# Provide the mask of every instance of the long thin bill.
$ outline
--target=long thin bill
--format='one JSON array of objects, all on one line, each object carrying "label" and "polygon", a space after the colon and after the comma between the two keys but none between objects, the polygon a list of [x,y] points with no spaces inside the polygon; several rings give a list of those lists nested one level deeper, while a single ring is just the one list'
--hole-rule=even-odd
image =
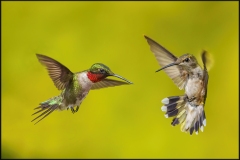
[{"label": "long thin bill", "polygon": [[174,65],[178,65],[175,63],[176,62],[172,63],[163,67],[156,71],[157,72],[158,72],[166,68],[170,67]]},{"label": "long thin bill", "polygon": [[119,78],[125,81],[130,84],[134,84],[133,83],[126,79],[116,74],[111,75],[118,78]]}]

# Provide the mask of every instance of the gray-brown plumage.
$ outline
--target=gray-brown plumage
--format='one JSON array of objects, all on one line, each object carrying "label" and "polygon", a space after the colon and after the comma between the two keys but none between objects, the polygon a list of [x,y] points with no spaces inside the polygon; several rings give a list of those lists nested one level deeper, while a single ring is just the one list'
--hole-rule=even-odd
[{"label": "gray-brown plumage", "polygon": [[165,98],[161,101],[164,105],[161,109],[166,112],[165,117],[174,117],[171,124],[174,126],[181,123],[181,130],[189,132],[191,135],[195,129],[196,134],[198,134],[199,128],[203,131],[203,126],[206,126],[206,118],[204,110],[205,103],[207,95],[208,74],[206,66],[206,51],[203,51],[202,55],[202,59],[204,68],[202,69],[193,55],[189,54],[185,54],[177,58],[170,52],[162,46],[150,38],[144,35],[149,45],[151,50],[155,56],[159,64],[162,68],[156,71],[164,70],[169,77],[170,77],[180,90],[185,89],[185,95],[181,96],[174,96]]}]

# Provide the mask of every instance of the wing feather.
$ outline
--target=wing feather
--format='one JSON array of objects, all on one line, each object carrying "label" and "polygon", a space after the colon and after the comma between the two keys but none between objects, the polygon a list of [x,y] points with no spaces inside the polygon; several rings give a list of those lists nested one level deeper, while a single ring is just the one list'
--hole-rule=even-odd
[{"label": "wing feather", "polygon": [[98,82],[93,84],[93,87],[92,85],[91,90],[99,89],[108,87],[112,87],[117,86],[131,84],[123,81],[120,81],[106,78]]},{"label": "wing feather", "polygon": [[37,57],[40,63],[46,67],[48,71],[49,75],[57,88],[60,90],[62,90],[69,84],[73,77],[73,73],[66,67],[57,61],[47,56],[39,54],[36,54]]},{"label": "wing feather", "polygon": [[[143,37],[145,37],[147,41],[150,46],[150,49],[154,54],[160,66],[163,67],[176,61],[178,59],[174,55],[162,46],[150,38],[146,36]],[[179,88],[179,89],[183,89],[186,84],[187,76],[182,67],[178,65],[176,66],[172,66],[164,69],[165,72],[173,81]]]}]

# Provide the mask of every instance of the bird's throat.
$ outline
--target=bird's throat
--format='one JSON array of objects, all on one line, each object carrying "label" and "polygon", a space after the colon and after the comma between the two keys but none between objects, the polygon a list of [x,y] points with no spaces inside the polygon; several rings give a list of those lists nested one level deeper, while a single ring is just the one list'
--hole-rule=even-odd
[{"label": "bird's throat", "polygon": [[105,78],[106,77],[102,74],[95,73],[89,72],[88,71],[87,75],[89,79],[90,80],[94,83],[98,82]]}]

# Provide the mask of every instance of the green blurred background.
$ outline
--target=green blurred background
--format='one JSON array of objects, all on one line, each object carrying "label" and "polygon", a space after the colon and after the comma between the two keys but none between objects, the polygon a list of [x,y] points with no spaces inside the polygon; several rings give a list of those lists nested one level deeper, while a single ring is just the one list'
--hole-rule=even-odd
[{"label": "green blurred background", "polygon": [[[2,93],[2,138],[2,158],[235,158],[239,157],[238,148],[239,134],[238,119],[238,79],[239,75],[238,64],[239,52],[238,39],[238,18],[238,2],[2,2]],[[180,131],[180,126],[173,127],[169,124],[173,120],[164,118],[164,112],[161,111],[162,99],[169,96],[181,95],[185,92],[179,90],[164,72],[155,73],[159,66],[143,36],[144,34],[157,41],[177,56],[187,53],[193,53],[200,61],[200,54],[203,48],[211,53],[213,64],[209,72],[208,95],[205,108],[207,123],[203,133],[191,136]],[[93,63],[100,62],[110,67],[112,71],[132,81],[133,85],[117,87],[91,91],[76,114],[72,114],[70,110],[61,112],[55,112],[35,126],[32,122],[34,109],[41,102],[60,93],[54,86],[45,69],[37,60],[35,53],[47,55],[61,62],[74,72],[88,69]]]}]

